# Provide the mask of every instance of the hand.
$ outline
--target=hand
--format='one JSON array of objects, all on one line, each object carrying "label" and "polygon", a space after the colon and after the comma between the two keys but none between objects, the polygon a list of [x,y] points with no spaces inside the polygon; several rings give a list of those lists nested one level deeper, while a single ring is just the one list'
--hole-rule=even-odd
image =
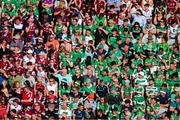
[{"label": "hand", "polygon": [[166,60],[164,59],[161,60],[163,61],[161,62],[166,63]]}]

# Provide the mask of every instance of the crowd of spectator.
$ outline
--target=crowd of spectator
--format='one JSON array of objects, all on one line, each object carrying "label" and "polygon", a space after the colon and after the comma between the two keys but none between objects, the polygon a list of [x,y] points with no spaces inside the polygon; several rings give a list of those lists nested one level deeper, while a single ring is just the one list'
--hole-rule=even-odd
[{"label": "crowd of spectator", "polygon": [[52,120],[56,119],[69,120],[83,120],[87,119],[110,120],[155,120],[159,119],[168,120],[180,120],[180,63],[180,38],[179,13],[180,7],[179,0],[0,0],[0,119],[19,120],[38,120],[47,119]]}]

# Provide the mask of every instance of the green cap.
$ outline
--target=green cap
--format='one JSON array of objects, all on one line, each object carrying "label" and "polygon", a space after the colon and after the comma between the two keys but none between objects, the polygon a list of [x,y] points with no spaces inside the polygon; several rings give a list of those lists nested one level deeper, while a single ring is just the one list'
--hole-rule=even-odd
[{"label": "green cap", "polygon": [[158,71],[157,74],[157,76],[159,76],[163,75],[163,72],[162,71]]},{"label": "green cap", "polygon": [[142,115],[143,115],[141,111],[140,110],[137,114],[138,117],[142,117]]},{"label": "green cap", "polygon": [[166,91],[164,90],[159,91],[164,94],[166,94]]},{"label": "green cap", "polygon": [[90,79],[86,79],[85,82],[87,83],[91,81]]},{"label": "green cap", "polygon": [[119,48],[119,45],[118,44],[114,44],[113,47],[114,48]]},{"label": "green cap", "polygon": [[103,49],[104,47],[101,43],[98,47],[99,49]]},{"label": "green cap", "polygon": [[115,22],[111,19],[107,22],[109,23],[113,23]]},{"label": "green cap", "polygon": [[103,62],[99,62],[99,65],[103,66],[105,64]]},{"label": "green cap", "polygon": [[118,89],[114,86],[112,86],[110,90],[113,91],[111,90],[116,90]]},{"label": "green cap", "polygon": [[112,55],[116,53],[114,51],[110,51],[109,54],[110,55]]},{"label": "green cap", "polygon": [[83,103],[80,102],[78,105],[79,106],[83,106]]},{"label": "green cap", "polygon": [[153,39],[152,35],[150,35],[149,34],[148,39]]},{"label": "green cap", "polygon": [[154,53],[153,52],[149,52],[149,55],[154,55]]}]

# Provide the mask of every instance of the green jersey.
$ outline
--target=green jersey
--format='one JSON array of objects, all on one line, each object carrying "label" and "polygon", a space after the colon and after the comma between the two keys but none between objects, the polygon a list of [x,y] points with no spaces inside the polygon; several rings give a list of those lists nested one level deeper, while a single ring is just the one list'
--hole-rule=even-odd
[{"label": "green jersey", "polygon": [[[157,114],[154,112],[154,110],[159,111],[160,106],[159,105],[157,102],[155,105],[153,105],[153,107],[150,104],[147,106],[147,110],[151,112],[154,112],[154,114],[148,114],[149,117],[150,117],[150,119],[157,118]],[[155,109],[153,110],[153,109]]]},{"label": "green jersey", "polygon": [[129,85],[130,86],[124,87],[126,86],[122,86],[121,90],[124,94],[124,97],[128,99],[130,99],[131,95],[131,94],[133,91],[133,87]]},{"label": "green jersey", "polygon": [[72,25],[71,24],[70,29],[72,32],[74,34],[76,30],[80,30],[81,31],[82,30],[82,26],[78,24],[79,25],[74,26],[76,25]]}]

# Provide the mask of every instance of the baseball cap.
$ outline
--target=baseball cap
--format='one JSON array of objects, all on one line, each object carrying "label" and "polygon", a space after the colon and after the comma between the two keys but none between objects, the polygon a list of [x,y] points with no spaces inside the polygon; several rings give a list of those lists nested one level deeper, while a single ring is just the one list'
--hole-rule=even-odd
[{"label": "baseball cap", "polygon": [[112,86],[110,90],[113,91],[113,90],[117,90],[118,89],[114,86]]},{"label": "baseball cap", "polygon": [[98,47],[99,49],[103,49],[104,47],[101,43]]},{"label": "baseball cap", "polygon": [[20,35],[18,34],[16,34],[13,38],[18,40],[19,38],[20,40]]},{"label": "baseball cap", "polygon": [[150,35],[149,34],[148,39],[153,39],[152,35]]},{"label": "baseball cap", "polygon": [[41,51],[38,55],[45,55],[45,52]]},{"label": "baseball cap", "polygon": [[115,22],[111,19],[107,22],[109,23],[113,23]]},{"label": "baseball cap", "polygon": [[131,82],[129,80],[125,80],[125,84],[129,84]]},{"label": "baseball cap", "polygon": [[144,73],[142,71],[137,74],[143,76],[144,76]]},{"label": "baseball cap", "polygon": [[27,52],[28,54],[32,54],[33,52],[33,51],[29,49]]},{"label": "baseball cap", "polygon": [[160,92],[165,94],[167,93],[163,90],[160,91]]}]

